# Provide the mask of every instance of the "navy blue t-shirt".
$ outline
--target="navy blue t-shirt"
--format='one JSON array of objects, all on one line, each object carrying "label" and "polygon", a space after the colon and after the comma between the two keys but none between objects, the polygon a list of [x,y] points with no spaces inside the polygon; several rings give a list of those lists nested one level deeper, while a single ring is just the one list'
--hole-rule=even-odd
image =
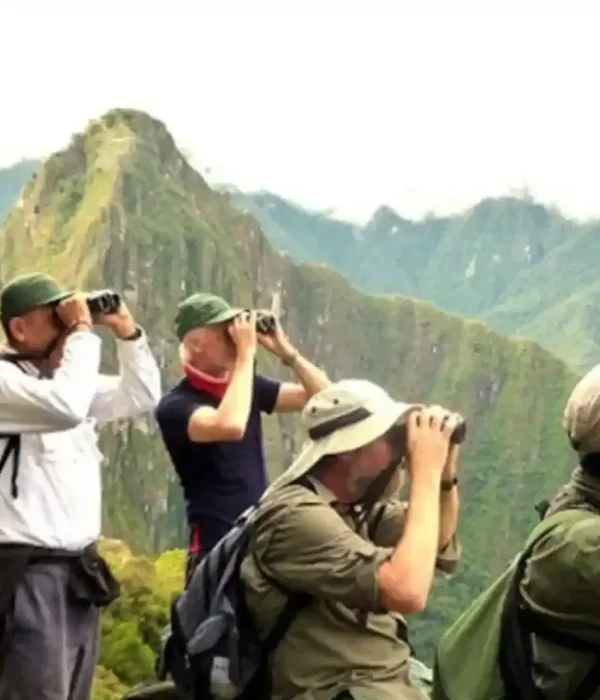
[{"label": "navy blue t-shirt", "polygon": [[221,400],[204,391],[195,389],[185,377],[172,389],[162,396],[156,411],[156,416],[163,440],[181,484],[186,502],[188,522],[199,526],[203,549],[207,550],[213,547],[228,530],[237,517],[248,507],[255,504],[267,487],[267,477],[263,450],[261,413],[273,413],[281,383],[257,373],[254,378],[253,397],[245,434],[241,441],[206,443],[194,443],[190,441],[187,432],[189,419],[193,412],[201,406],[218,407]]}]

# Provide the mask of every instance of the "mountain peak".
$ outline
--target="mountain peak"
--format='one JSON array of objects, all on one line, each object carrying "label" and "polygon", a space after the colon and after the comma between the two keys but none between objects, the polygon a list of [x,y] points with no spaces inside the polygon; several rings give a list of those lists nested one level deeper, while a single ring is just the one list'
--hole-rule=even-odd
[{"label": "mountain peak", "polygon": [[144,111],[128,108],[113,108],[98,118],[90,121],[86,127],[85,134],[96,133],[100,127],[109,131],[113,130],[118,131],[124,129],[128,130],[131,134],[140,137],[146,136],[153,138],[168,139],[175,148],[175,144],[173,138],[164,123]]},{"label": "mountain peak", "polygon": [[365,233],[378,231],[379,232],[386,231],[393,235],[400,227],[411,223],[409,220],[402,217],[391,207],[387,205],[382,205],[377,208],[365,226]]}]

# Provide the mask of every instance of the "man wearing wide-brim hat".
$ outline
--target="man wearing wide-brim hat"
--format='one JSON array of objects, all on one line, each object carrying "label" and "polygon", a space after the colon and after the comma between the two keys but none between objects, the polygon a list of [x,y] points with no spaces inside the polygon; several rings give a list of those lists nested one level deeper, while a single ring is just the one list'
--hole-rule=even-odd
[{"label": "man wearing wide-brim hat", "polygon": [[[101,534],[101,455],[97,446],[96,424],[134,417],[152,410],[160,399],[160,373],[145,336],[123,303],[113,314],[91,316],[85,295],[64,288],[48,275],[33,272],[11,280],[0,293],[0,316],[8,348],[0,357],[0,578],[0,697],[12,700],[88,700],[98,650],[99,608],[117,594],[118,588],[93,546]],[[92,332],[95,325],[110,329],[116,338],[120,369],[118,377],[100,374],[101,338]]]},{"label": "man wearing wide-brim hat", "polygon": [[[314,599],[300,611],[272,657],[273,700],[359,698],[418,700],[424,696],[410,679],[410,649],[400,615],[421,611],[425,607],[435,570],[451,574],[460,556],[456,533],[458,506],[456,467],[459,447],[450,440],[461,417],[439,407],[428,408],[396,402],[381,388],[365,380],[343,380],[314,395],[303,410],[303,422],[308,435],[306,446],[291,467],[269,487],[258,505],[254,549],[241,565],[245,599],[258,628],[266,633],[284,607],[287,592],[306,593]],[[410,475],[410,491],[407,505],[396,499],[404,470]]]}]

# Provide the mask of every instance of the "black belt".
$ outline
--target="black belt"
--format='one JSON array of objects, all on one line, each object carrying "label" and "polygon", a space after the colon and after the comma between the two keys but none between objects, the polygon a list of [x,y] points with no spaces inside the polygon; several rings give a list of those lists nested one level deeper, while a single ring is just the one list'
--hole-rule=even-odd
[{"label": "black belt", "polygon": [[64,563],[69,565],[69,591],[74,601],[104,607],[120,595],[120,586],[104,560],[98,553],[94,543],[82,550],[76,551],[38,547],[20,544],[0,544],[0,638],[5,626],[6,618],[11,609],[16,589],[25,575],[27,568],[32,564],[47,562]]}]

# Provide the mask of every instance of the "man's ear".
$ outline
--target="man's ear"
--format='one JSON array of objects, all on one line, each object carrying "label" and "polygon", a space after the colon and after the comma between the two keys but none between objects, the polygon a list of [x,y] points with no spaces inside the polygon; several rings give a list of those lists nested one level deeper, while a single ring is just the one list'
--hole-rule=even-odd
[{"label": "man's ear", "polygon": [[21,343],[25,340],[26,334],[26,325],[24,319],[21,317],[16,317],[11,319],[8,323],[8,329],[10,333],[11,339]]}]

